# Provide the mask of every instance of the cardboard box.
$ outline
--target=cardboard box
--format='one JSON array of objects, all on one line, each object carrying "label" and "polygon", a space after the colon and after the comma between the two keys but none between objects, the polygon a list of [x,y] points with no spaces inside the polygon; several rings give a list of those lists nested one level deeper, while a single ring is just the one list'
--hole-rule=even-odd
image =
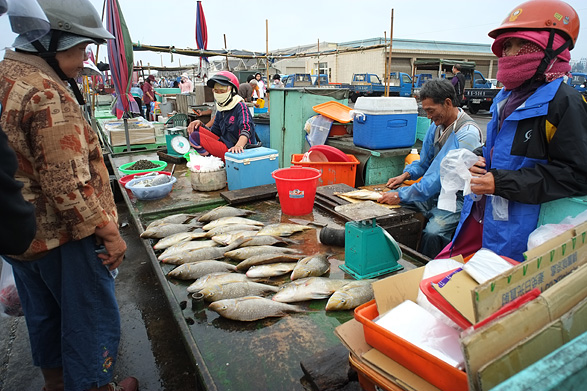
[{"label": "cardboard box", "polygon": [[[128,127],[129,139],[131,145],[144,144],[156,143],[155,132],[155,127],[150,123],[140,118],[136,118],[127,120]],[[124,124],[124,120],[115,120],[104,123],[105,130],[109,136],[111,146],[122,146],[126,145],[126,138]]]}]

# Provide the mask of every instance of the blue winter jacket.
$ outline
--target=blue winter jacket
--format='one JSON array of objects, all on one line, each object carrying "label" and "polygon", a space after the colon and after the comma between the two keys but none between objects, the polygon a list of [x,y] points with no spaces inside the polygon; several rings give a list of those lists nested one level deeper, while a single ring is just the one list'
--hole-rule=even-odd
[{"label": "blue winter jacket", "polygon": [[424,139],[419,161],[415,161],[403,170],[410,173],[410,179],[415,180],[422,177],[420,181],[409,186],[401,187],[397,190],[399,194],[400,198],[403,202],[422,202],[434,197],[438,197],[441,189],[440,172],[440,163],[449,151],[461,148],[465,148],[472,151],[482,145],[480,129],[473,124],[466,124],[460,128],[456,134],[452,132],[441,150],[435,156],[434,141],[434,135],[437,127],[433,122],[427,131]]},{"label": "blue winter jacket", "polygon": [[[584,160],[587,155],[587,101],[572,88],[559,79],[542,85],[519,107],[503,121],[502,128],[498,129],[500,110],[512,92],[504,89],[497,95],[491,108],[492,119],[488,125],[486,142],[483,151],[487,166],[495,180],[495,196],[486,196],[483,221],[483,247],[521,262],[527,247],[528,236],[536,228],[542,203],[562,198],[587,194],[587,165]],[[459,234],[463,223],[469,216],[474,202],[471,196],[465,198],[460,221],[455,234],[455,239]],[[493,217],[495,200],[501,201],[507,214],[506,219]]]},{"label": "blue winter jacket", "polygon": [[255,143],[256,141],[255,128],[252,116],[249,109],[244,102],[240,101],[233,109],[226,111],[217,111],[211,130],[211,132],[219,136],[221,141],[229,148],[233,147],[237,142],[240,136],[244,135],[249,139],[247,143]]}]

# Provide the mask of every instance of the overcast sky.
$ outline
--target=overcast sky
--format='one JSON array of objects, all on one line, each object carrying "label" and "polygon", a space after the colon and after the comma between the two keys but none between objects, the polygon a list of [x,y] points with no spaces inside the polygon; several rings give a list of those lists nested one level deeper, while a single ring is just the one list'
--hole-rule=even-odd
[{"label": "overcast sky", "polygon": [[[492,40],[487,35],[488,31],[498,26],[514,7],[522,2],[509,0],[469,1],[456,0],[449,2],[434,0],[393,1],[370,0],[203,0],[202,3],[208,27],[208,49],[224,49],[224,34],[229,49],[240,49],[264,52],[266,47],[266,19],[269,27],[269,51],[319,42],[344,42],[384,36],[385,31],[389,38],[391,22],[391,10],[394,9],[393,38],[491,44]],[[195,19],[196,0],[118,0],[127,23],[133,41],[151,45],[173,45],[179,48],[196,48],[195,37]],[[573,59],[587,58],[587,0],[568,0],[578,13],[583,23],[576,48],[571,53]],[[198,58],[173,55],[173,64],[170,55],[135,51],[135,59],[154,65],[178,66],[180,56],[182,65],[197,62]],[[101,15],[104,0],[91,0]],[[101,47],[98,59],[103,62],[107,52]]]}]

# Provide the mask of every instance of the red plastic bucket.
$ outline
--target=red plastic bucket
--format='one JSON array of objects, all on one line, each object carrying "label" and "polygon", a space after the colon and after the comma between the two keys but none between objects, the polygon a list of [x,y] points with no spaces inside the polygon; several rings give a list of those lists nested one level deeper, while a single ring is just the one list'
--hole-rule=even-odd
[{"label": "red plastic bucket", "polygon": [[279,169],[272,172],[272,176],[275,180],[282,212],[287,215],[295,216],[308,214],[312,212],[315,198],[316,190],[321,173],[319,170],[308,167],[297,167],[292,167]]}]

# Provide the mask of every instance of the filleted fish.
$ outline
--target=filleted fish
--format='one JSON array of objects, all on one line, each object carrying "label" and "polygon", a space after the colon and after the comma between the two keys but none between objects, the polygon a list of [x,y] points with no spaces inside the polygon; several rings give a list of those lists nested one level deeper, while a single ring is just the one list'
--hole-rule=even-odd
[{"label": "filleted fish", "polygon": [[353,281],[334,292],[328,301],[325,308],[327,311],[338,310],[348,310],[353,309],[373,299],[374,297],[371,280],[363,280],[359,281]]},{"label": "filleted fish", "polygon": [[180,214],[175,214],[164,217],[163,218],[152,221],[147,227],[148,228],[153,227],[159,225],[163,223],[173,223],[182,224],[193,218],[196,215],[182,213]]},{"label": "filleted fish", "polygon": [[264,284],[248,281],[238,281],[234,282],[228,282],[217,284],[209,285],[199,291],[203,294],[205,300],[209,302],[226,299],[230,299],[247,296],[259,296],[278,291],[279,288],[271,285]]},{"label": "filleted fish", "polygon": [[218,247],[219,244],[211,240],[200,240],[198,241],[188,241],[176,244],[168,248],[161,254],[158,257],[159,260],[166,259],[172,255],[201,248]]},{"label": "filleted fish", "polygon": [[240,217],[223,217],[212,221],[204,225],[202,228],[207,231],[219,226],[229,224],[239,224],[259,226],[264,226],[264,223],[251,219]]},{"label": "filleted fish", "polygon": [[195,239],[205,237],[206,233],[202,229],[197,231],[187,232],[180,232],[160,239],[153,247],[156,250],[163,250],[176,244]]},{"label": "filleted fish", "polygon": [[209,308],[225,318],[240,321],[253,321],[271,317],[281,317],[289,313],[304,312],[306,311],[298,306],[276,302],[266,298],[255,296],[248,296],[235,299],[228,299],[216,301],[210,304]]},{"label": "filleted fish", "polygon": [[322,277],[310,277],[293,281],[282,286],[280,290],[272,297],[272,300],[283,302],[294,302],[318,299],[324,299],[329,297],[337,290],[353,280],[333,279]]},{"label": "filleted fish", "polygon": [[[251,247],[243,247],[228,251],[224,255],[224,256],[234,260],[238,260],[241,261],[256,255],[267,254],[292,254],[301,253],[301,251],[299,250],[281,247],[269,246],[255,246]],[[240,240],[245,240],[247,239],[238,239]]]},{"label": "filleted fish", "polygon": [[314,229],[313,227],[306,225],[295,224],[281,223],[274,223],[276,224],[271,224],[264,227],[259,231],[258,235],[285,236],[290,236],[295,233],[303,231],[309,229]]},{"label": "filleted fish", "polygon": [[229,263],[213,260],[203,260],[198,262],[187,263],[180,265],[168,273],[168,276],[173,278],[185,280],[195,280],[210,273],[219,272],[235,272],[236,270],[235,266]]},{"label": "filleted fish", "polygon": [[233,207],[229,206],[221,206],[207,212],[198,218],[198,221],[203,222],[210,222],[214,220],[224,217],[240,217],[249,215],[255,213],[255,212],[248,210]]},{"label": "filleted fish", "polygon": [[145,230],[140,236],[142,238],[154,238],[158,239],[167,237],[174,234],[181,232],[196,231],[202,231],[199,227],[200,224],[196,222],[195,224],[187,223],[188,224],[168,223],[163,223],[152,227]]},{"label": "filleted fish", "polygon": [[187,292],[192,293],[197,292],[206,287],[213,285],[227,282],[246,281],[251,281],[246,275],[241,273],[227,272],[213,272],[200,277],[189,286],[188,285]]},{"label": "filleted fish", "polygon": [[330,263],[328,259],[329,254],[325,253],[319,253],[304,258],[298,261],[291,275],[291,280],[295,280],[308,277],[316,277],[321,276],[328,272],[330,268]]},{"label": "filleted fish", "polygon": [[179,265],[186,263],[194,262],[204,260],[213,260],[223,258],[225,252],[229,251],[236,248],[246,240],[246,238],[241,238],[227,246],[214,247],[195,249],[173,254],[161,260],[161,262]]},{"label": "filleted fish", "polygon": [[304,256],[303,255],[281,254],[275,254],[271,253],[267,254],[256,255],[248,258],[236,265],[238,271],[245,271],[253,266],[266,264],[287,262],[294,263]]},{"label": "filleted fish", "polygon": [[263,278],[279,276],[289,273],[294,269],[295,265],[294,263],[275,263],[271,264],[259,265],[250,267],[246,273],[246,276],[250,278]]},{"label": "filleted fish", "polygon": [[223,234],[240,232],[249,231],[257,231],[262,227],[260,226],[251,225],[245,224],[228,224],[226,225],[222,225],[214,228],[206,232],[206,237],[211,238],[215,236]]}]

